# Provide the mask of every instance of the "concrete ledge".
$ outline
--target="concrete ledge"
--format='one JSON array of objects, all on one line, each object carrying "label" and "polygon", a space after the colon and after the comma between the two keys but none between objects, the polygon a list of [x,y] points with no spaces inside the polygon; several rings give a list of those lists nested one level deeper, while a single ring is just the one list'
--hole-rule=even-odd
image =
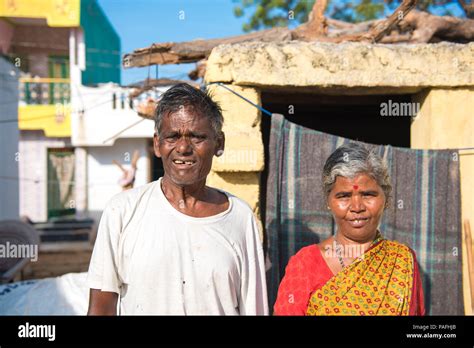
[{"label": "concrete ledge", "polygon": [[307,86],[330,87],[447,87],[474,85],[474,43],[464,44],[447,43],[431,44],[411,44],[395,45],[352,43],[335,44],[331,43],[294,42],[264,43],[258,42],[219,46],[213,49],[208,61],[205,79],[207,83],[214,82],[234,83],[243,86],[287,86],[302,87]]}]

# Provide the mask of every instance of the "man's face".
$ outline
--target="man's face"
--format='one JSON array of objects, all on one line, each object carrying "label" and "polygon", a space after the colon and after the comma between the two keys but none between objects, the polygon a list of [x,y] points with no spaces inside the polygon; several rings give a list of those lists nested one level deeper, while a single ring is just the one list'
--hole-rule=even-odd
[{"label": "man's face", "polygon": [[160,135],[154,134],[154,145],[155,155],[162,158],[165,176],[178,186],[188,186],[199,182],[206,179],[212,165],[212,160],[217,151],[224,148],[224,137],[216,137],[209,118],[200,114],[195,112],[192,108],[182,107],[178,111],[164,115],[161,125]]}]

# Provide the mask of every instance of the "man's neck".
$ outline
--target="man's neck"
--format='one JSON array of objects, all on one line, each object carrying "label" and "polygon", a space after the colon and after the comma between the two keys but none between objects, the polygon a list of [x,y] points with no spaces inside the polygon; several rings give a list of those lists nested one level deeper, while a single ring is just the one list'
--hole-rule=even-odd
[{"label": "man's neck", "polygon": [[178,185],[174,183],[165,175],[161,181],[161,188],[165,196],[169,202],[173,205],[177,205],[180,210],[187,208],[188,209],[194,207],[198,201],[205,201],[208,193],[205,185],[206,181],[204,180],[198,182],[191,185],[184,186]]}]

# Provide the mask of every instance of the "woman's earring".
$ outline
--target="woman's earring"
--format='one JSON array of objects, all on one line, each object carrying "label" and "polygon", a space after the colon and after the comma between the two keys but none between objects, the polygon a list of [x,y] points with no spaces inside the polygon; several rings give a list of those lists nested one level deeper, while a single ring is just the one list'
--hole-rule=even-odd
[{"label": "woman's earring", "polygon": [[222,149],[219,149],[216,154],[216,156],[220,157],[224,152]]}]

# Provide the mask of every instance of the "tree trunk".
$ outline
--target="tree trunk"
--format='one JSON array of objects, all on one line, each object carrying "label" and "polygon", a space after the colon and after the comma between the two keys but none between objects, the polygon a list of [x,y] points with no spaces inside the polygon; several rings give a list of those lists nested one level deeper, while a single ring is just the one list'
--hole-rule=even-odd
[{"label": "tree trunk", "polygon": [[309,15],[308,22],[301,25],[293,31],[293,39],[298,39],[313,40],[327,34],[327,24],[326,19],[324,15],[325,10],[327,6],[327,0],[316,0],[313,6],[312,10]]},{"label": "tree trunk", "polygon": [[199,40],[177,43],[170,42],[154,44],[150,48],[136,49],[133,53],[124,55],[123,64],[125,68],[132,67],[142,67],[157,64],[161,65],[168,64],[174,64],[195,62],[207,58],[213,48],[219,45],[240,43],[249,41],[278,42],[289,40],[291,39],[291,31],[286,28],[275,28],[243,35],[218,39],[206,40]]},{"label": "tree trunk", "polygon": [[409,42],[418,43],[423,43],[443,41],[449,41],[453,42],[466,43],[474,40],[474,19],[464,19],[448,16],[434,16],[425,12],[415,11],[407,15],[407,16],[400,25],[401,31],[406,31],[407,27],[414,29]]}]

